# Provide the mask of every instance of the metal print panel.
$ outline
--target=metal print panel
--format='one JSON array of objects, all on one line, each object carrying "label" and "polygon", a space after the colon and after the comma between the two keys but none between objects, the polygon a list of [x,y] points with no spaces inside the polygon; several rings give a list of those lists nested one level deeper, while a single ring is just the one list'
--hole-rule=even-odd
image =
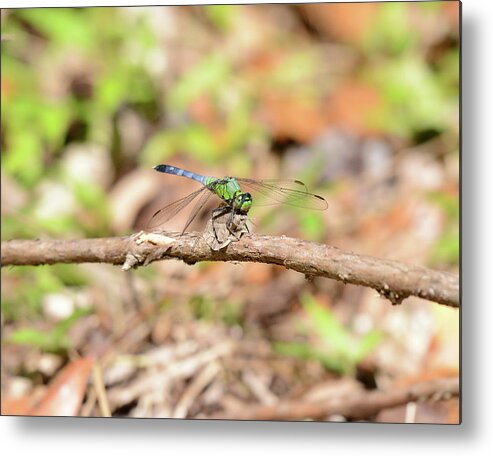
[{"label": "metal print panel", "polygon": [[459,112],[460,2],[418,2],[2,9],[1,89],[2,203],[1,285],[2,331],[1,411],[3,415],[397,423],[460,424],[460,273],[459,207],[460,121]]}]

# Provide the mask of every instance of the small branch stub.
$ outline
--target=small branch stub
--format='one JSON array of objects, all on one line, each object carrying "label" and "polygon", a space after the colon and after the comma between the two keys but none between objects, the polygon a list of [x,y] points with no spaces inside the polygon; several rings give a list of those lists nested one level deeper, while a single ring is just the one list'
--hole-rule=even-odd
[{"label": "small branch stub", "polygon": [[[131,237],[137,246],[147,243],[166,250],[173,244],[177,242],[177,239],[158,233],[150,233],[142,231]],[[125,261],[121,269],[126,272],[131,269],[142,265],[145,266],[154,260],[151,255],[145,255],[141,253],[133,251],[129,251],[126,256]],[[155,250],[148,253],[156,253]]]}]

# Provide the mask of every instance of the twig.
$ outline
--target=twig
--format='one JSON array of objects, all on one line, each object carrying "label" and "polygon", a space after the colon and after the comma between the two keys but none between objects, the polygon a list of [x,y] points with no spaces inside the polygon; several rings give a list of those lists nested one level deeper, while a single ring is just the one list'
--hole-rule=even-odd
[{"label": "twig", "polygon": [[277,403],[278,399],[276,395],[272,393],[268,386],[260,379],[258,375],[255,371],[251,370],[245,370],[242,374],[242,378],[243,382],[247,385],[250,390],[261,403],[267,405],[271,405]]},{"label": "twig", "polygon": [[93,379],[97,397],[101,412],[103,417],[111,417],[111,412],[105,388],[101,366],[98,362],[95,362],[93,369]]},{"label": "twig", "polygon": [[199,369],[203,366],[213,362],[223,356],[231,355],[235,348],[235,344],[229,341],[218,344],[212,348],[206,350],[186,359],[177,361],[171,364],[164,370],[151,375],[149,373],[133,382],[133,383],[121,388],[115,388],[108,392],[108,398],[114,409],[129,403],[145,394],[149,391],[158,390],[162,390],[170,381],[181,378],[191,377]]},{"label": "twig", "polygon": [[84,417],[89,417],[96,403],[97,399],[97,395],[95,387],[94,386],[89,389],[85,403],[82,405],[81,410],[79,416]]},{"label": "twig", "polygon": [[220,370],[220,364],[216,361],[213,362],[205,366],[203,370],[195,377],[191,384],[184,393],[180,399],[172,415],[173,418],[186,418],[188,412],[194,401],[200,394],[211,382]]},{"label": "twig", "polygon": [[71,240],[14,240],[1,242],[1,266],[18,265],[40,265],[44,264],[96,262],[124,265],[123,269],[145,265],[157,260],[180,259],[189,264],[204,261],[233,261],[256,262],[280,265],[311,277],[319,276],[373,288],[395,305],[411,295],[453,307],[459,307],[459,279],[456,275],[384,259],[344,252],[334,247],[282,236],[244,236],[240,242],[232,243],[222,250],[213,251],[199,233],[187,233],[181,236],[174,233],[157,234],[139,233],[129,237]]},{"label": "twig", "polygon": [[393,388],[387,391],[363,392],[349,395],[345,394],[326,401],[308,402],[289,402],[283,401],[273,405],[244,406],[236,410],[229,410],[207,418],[222,419],[255,420],[302,420],[307,418],[322,419],[332,415],[342,415],[347,418],[354,419],[365,419],[387,408],[399,406],[412,402],[422,402],[428,400],[437,401],[459,396],[459,378],[442,378],[416,384],[410,387]]}]

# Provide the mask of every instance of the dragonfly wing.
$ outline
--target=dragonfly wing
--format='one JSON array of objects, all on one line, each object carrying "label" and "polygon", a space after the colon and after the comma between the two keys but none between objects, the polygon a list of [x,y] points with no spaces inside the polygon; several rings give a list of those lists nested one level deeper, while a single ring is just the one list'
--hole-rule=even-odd
[{"label": "dragonfly wing", "polygon": [[203,193],[200,197],[191,213],[191,214],[182,232],[182,234],[184,233],[204,207],[212,196],[214,195],[212,192],[208,191]]},{"label": "dragonfly wing", "polygon": [[263,179],[261,180],[245,178],[236,178],[237,180],[243,182],[241,183],[261,184],[264,186],[272,186],[278,188],[283,188],[290,189],[307,192],[308,194],[308,189],[306,185],[302,181],[291,179]]},{"label": "dragonfly wing", "polygon": [[327,202],[323,197],[308,192],[306,186],[303,182],[296,180],[257,180],[245,178],[236,178],[242,188],[257,192],[271,200],[271,202],[256,205],[266,205],[280,203],[292,206],[306,208],[316,210],[325,210],[328,206]]},{"label": "dragonfly wing", "polygon": [[210,193],[207,187],[203,187],[198,190],[194,192],[183,198],[173,202],[155,212],[148,223],[148,229],[156,228],[162,225],[172,219],[176,214],[182,210],[192,202],[195,198],[201,194],[205,194]]}]

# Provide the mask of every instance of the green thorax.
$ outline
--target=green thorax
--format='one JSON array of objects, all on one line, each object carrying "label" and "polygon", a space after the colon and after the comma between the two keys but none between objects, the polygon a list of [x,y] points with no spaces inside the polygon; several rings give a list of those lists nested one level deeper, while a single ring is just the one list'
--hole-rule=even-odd
[{"label": "green thorax", "polygon": [[217,179],[210,177],[206,183],[206,186],[211,190],[219,197],[225,201],[229,202],[235,199],[241,193],[241,189],[236,179],[232,177]]}]

